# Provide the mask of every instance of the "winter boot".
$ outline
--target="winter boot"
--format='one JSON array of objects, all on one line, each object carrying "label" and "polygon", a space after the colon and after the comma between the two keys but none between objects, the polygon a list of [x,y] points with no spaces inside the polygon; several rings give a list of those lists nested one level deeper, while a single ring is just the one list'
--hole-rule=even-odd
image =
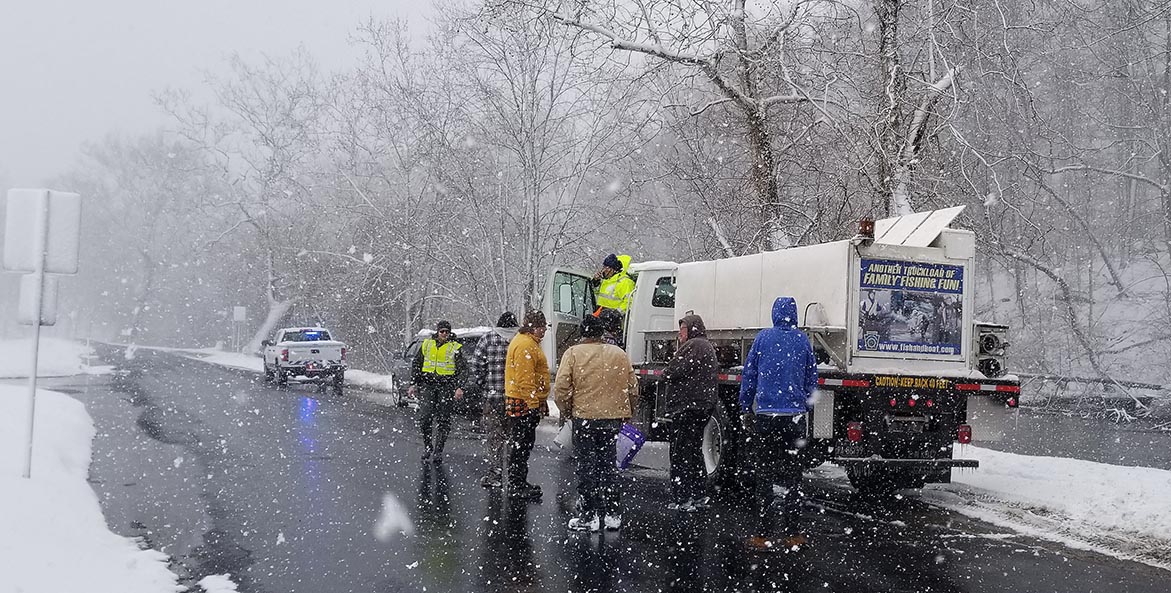
[{"label": "winter boot", "polygon": [[601,522],[597,513],[587,512],[570,519],[568,523],[568,529],[575,531],[581,531],[598,532],[601,528]]},{"label": "winter boot", "polygon": [[603,518],[604,528],[608,531],[616,531],[620,530],[623,522],[621,514],[613,513],[606,513]]}]

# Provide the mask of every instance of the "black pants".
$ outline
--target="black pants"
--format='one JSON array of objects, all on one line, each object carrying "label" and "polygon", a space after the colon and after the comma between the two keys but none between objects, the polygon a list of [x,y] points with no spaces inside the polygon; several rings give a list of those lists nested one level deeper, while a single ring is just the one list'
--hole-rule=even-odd
[{"label": "black pants", "polygon": [[573,431],[579,494],[581,498],[581,512],[586,513],[597,513],[602,516],[620,514],[620,497],[617,480],[616,459],[616,438],[623,424],[623,420],[611,419],[592,420],[588,419],[573,419]]},{"label": "black pants", "polygon": [[702,447],[703,432],[711,416],[711,410],[687,410],[671,416],[669,435],[670,477],[673,498],[675,502],[682,503],[690,500],[704,497],[706,472],[704,465]]},{"label": "black pants", "polygon": [[442,453],[451,425],[454,406],[454,385],[424,384],[419,386],[419,404],[417,421],[426,450]]},{"label": "black pants", "polygon": [[[752,450],[756,473],[757,501],[760,507],[759,535],[767,537],[783,533],[797,533],[800,528],[800,515],[802,494],[800,490],[803,468],[798,453],[807,439],[807,415],[778,415],[756,414],[755,419],[755,428],[751,438],[754,446]],[[783,491],[778,494],[777,485]]]},{"label": "black pants", "polygon": [[540,412],[536,410],[532,410],[521,416],[506,416],[504,421],[508,442],[508,450],[506,468],[506,476],[510,488],[523,487],[527,482],[529,458],[535,441],[536,432],[541,416]]}]

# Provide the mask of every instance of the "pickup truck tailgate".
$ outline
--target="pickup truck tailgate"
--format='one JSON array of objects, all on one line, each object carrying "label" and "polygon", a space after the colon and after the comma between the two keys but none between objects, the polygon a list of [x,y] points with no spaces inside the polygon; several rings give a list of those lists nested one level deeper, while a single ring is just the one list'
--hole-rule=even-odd
[{"label": "pickup truck tailgate", "polygon": [[288,363],[297,365],[309,362],[340,362],[342,358],[342,350],[344,346],[341,342],[325,341],[306,343],[291,343],[287,345],[288,351]]}]

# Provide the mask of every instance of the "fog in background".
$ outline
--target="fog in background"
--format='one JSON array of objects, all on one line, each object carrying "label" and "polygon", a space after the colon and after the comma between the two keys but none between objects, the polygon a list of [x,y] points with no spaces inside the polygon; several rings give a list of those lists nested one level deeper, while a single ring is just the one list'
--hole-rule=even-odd
[{"label": "fog in background", "polygon": [[[326,323],[351,344],[354,360],[376,371],[417,332],[442,317],[459,326],[488,324],[504,310],[538,306],[552,265],[594,269],[608,252],[629,253],[635,261],[710,259],[849,238],[857,221],[965,204],[956,225],[975,231],[980,245],[974,302],[962,305],[978,319],[1010,325],[1009,369],[1094,379],[1055,387],[1101,394],[1118,379],[1167,384],[1165,368],[1144,362],[1171,357],[1171,82],[1166,73],[1171,25],[1165,3],[1041,1],[1018,5],[882,0],[799,3],[748,2],[746,12],[728,11],[728,1],[632,0],[581,3],[553,0],[451,1],[434,10],[411,2],[204,2],[6,3],[0,10],[0,186],[53,184],[85,195],[82,274],[62,281],[62,334],[171,346],[210,346],[233,336],[227,311],[239,304],[250,311],[239,347],[248,351],[280,324]],[[0,324],[5,337],[18,332],[9,314]],[[3,290],[14,297],[15,276],[5,275]]]}]

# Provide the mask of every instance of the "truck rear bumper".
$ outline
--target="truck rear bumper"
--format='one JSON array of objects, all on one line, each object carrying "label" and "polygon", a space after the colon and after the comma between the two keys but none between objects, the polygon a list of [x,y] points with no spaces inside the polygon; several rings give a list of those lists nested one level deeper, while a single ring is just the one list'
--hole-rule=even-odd
[{"label": "truck rear bumper", "polygon": [[287,374],[294,376],[300,376],[312,378],[323,376],[331,376],[345,371],[347,366],[341,365],[333,365],[329,366],[321,365],[315,366],[296,366],[282,367]]},{"label": "truck rear bumper", "polygon": [[888,459],[877,457],[858,458],[853,456],[844,458],[831,458],[832,462],[841,466],[858,465],[877,467],[888,467],[912,470],[952,468],[979,468],[979,461],[974,459]]}]

